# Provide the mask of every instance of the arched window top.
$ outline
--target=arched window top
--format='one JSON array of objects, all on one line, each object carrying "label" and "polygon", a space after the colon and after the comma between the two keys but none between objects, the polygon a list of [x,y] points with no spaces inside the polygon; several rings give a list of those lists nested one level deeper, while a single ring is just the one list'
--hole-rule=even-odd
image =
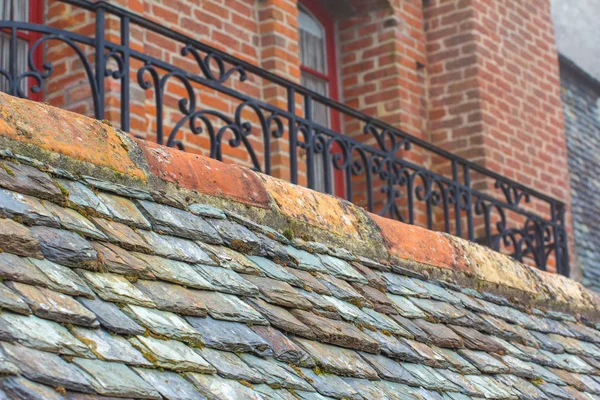
[{"label": "arched window top", "polygon": [[325,36],[324,29],[322,25],[305,7],[301,5],[299,8],[299,17],[298,15],[300,29],[311,34],[316,37],[323,39]]},{"label": "arched window top", "polygon": [[308,9],[300,4],[298,17],[299,27],[300,57],[302,65],[319,73],[327,74],[328,70],[327,61],[327,40],[325,27],[321,23]]}]

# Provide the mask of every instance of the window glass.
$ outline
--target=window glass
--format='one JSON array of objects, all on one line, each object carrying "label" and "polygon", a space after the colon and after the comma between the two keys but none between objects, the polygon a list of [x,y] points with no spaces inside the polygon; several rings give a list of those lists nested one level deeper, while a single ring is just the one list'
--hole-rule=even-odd
[{"label": "window glass", "polygon": [[[29,1],[25,0],[0,0],[0,19],[5,20],[24,21],[28,21],[29,17]],[[28,39],[21,37],[17,37],[16,60],[16,71],[18,76],[27,70],[27,54],[29,46]],[[0,32],[0,68],[10,73],[10,35],[6,33]],[[9,89],[9,84],[5,78],[0,78],[0,91],[7,92]],[[21,90],[27,94],[27,79],[23,79],[21,83]]]}]

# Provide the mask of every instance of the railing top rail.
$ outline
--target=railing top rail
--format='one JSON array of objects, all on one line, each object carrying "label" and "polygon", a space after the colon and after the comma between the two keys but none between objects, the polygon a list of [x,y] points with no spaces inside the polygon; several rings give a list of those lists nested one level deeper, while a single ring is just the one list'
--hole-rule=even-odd
[{"label": "railing top rail", "polygon": [[446,159],[457,162],[461,165],[483,174],[498,181],[504,182],[537,198],[560,208],[564,207],[566,203],[497,173],[475,163],[436,146],[424,140],[414,136],[400,129],[354,109],[344,104],[310,90],[303,86],[222,51],[146,18],[103,0],[96,1],[84,0],[58,0],[64,3],[74,5],[94,12],[101,8],[107,12],[116,16],[128,18],[131,22],[141,27],[146,28],[174,40],[191,44],[203,51],[217,54],[225,61],[241,67],[254,74],[275,83],[292,89],[300,94],[308,96],[317,102],[322,103],[342,113],[378,127],[398,134],[418,146]]}]

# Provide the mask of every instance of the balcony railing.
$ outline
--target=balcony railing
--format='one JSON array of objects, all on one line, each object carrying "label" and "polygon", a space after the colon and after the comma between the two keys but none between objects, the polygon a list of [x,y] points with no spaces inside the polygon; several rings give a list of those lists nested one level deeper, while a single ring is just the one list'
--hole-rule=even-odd
[{"label": "balcony railing", "polygon": [[[270,174],[284,163],[291,181],[316,189],[319,180],[323,190],[356,201],[370,211],[409,223],[443,231],[475,241],[534,264],[542,270],[553,264],[559,273],[569,275],[569,261],[564,221],[565,205],[559,201],[446,151],[394,127],[265,70],[154,22],[102,1],[61,0],[75,9],[91,14],[95,35],[85,35],[75,29],[61,29],[48,25],[4,20],[0,22],[5,48],[0,53],[9,55],[0,72],[0,85],[6,93],[21,97],[48,96],[49,84],[55,72],[56,52],[53,60],[40,61],[40,53],[48,54],[49,46],[59,44],[74,55],[89,87],[94,118],[103,119],[114,108],[123,131],[132,131],[132,92],[144,93],[144,101],[153,103],[145,111],[152,113],[150,130],[158,143],[183,148],[183,137],[205,137],[206,155],[223,160],[229,150],[243,151],[253,169]],[[132,36],[139,38],[139,31],[150,32],[176,44],[179,58],[160,59],[144,51],[139,40],[132,44]],[[313,115],[316,104],[340,115],[343,134],[317,122]],[[28,46],[26,68],[18,55],[17,37],[28,32],[35,36]],[[279,101],[266,101],[254,91],[244,89],[246,82],[253,88],[274,87]],[[212,108],[203,98],[207,92],[227,98],[231,107]],[[429,169],[416,160],[430,160],[434,167]],[[176,95],[168,93],[174,82],[179,88]]]}]

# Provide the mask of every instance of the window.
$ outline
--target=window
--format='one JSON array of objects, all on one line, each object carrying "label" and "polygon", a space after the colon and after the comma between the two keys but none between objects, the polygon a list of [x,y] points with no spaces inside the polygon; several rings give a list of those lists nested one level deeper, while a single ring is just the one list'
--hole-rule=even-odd
[{"label": "window", "polygon": [[[0,20],[8,20],[25,22],[40,23],[41,19],[42,4],[41,0],[0,0]],[[28,70],[28,50],[32,43],[39,38],[39,34],[32,32],[22,31],[18,31],[17,35],[16,54],[16,76],[20,75]],[[11,36],[9,32],[0,32],[0,68],[10,73],[11,67],[10,51],[11,45]],[[9,84],[6,79],[0,77],[0,91],[6,92],[10,89]],[[21,89],[27,97],[28,86],[34,83],[24,79],[21,83]],[[38,65],[41,64],[41,47],[34,56],[34,60]],[[28,94],[31,99],[41,100],[41,93],[36,94]]]},{"label": "window", "polygon": [[[301,82],[303,86],[317,93],[338,100],[336,54],[333,21],[315,0],[305,0],[299,6],[298,20],[299,24],[299,36],[301,71]],[[323,126],[330,128],[339,132],[340,128],[339,115],[324,105],[313,101],[312,113],[314,121]],[[315,156],[315,189],[325,192],[325,175],[324,156]],[[335,191],[339,196],[343,191],[343,180],[339,174],[343,171],[332,170],[330,176],[331,181],[334,182]]]}]

